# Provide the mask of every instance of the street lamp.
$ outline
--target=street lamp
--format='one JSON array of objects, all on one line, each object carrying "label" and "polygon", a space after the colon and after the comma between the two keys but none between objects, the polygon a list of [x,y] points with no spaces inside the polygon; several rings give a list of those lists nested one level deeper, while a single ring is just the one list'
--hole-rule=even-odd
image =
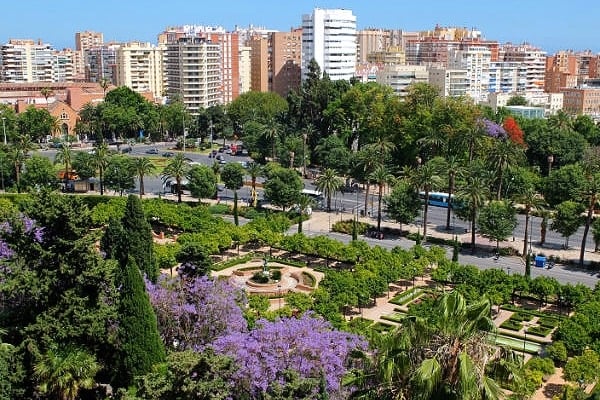
[{"label": "street lamp", "polygon": [[6,134],[5,123],[6,117],[3,116],[2,119],[3,130],[4,140],[4,145],[7,145],[7,138]]},{"label": "street lamp", "polygon": [[303,133],[303,149],[302,153],[303,161],[303,177],[306,177],[306,156],[305,152],[307,137],[308,139],[308,135],[305,131],[305,133]]},{"label": "street lamp", "polygon": [[278,283],[277,287],[278,289],[278,308],[281,309],[281,284]]},{"label": "street lamp", "polygon": [[548,166],[548,175],[550,175],[552,169],[552,165],[554,161],[554,157],[553,155],[549,155],[547,156]]}]

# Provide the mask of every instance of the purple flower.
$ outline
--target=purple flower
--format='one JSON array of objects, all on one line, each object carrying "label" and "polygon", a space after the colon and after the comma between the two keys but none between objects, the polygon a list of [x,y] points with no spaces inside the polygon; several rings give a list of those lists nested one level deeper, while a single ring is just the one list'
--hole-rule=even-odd
[{"label": "purple flower", "polygon": [[234,385],[243,389],[254,396],[266,391],[273,382],[284,384],[284,372],[288,370],[296,371],[301,378],[312,378],[319,379],[324,375],[329,393],[336,393],[340,391],[342,378],[347,372],[348,358],[353,350],[366,350],[367,344],[360,336],[336,330],[324,319],[315,317],[310,313],[306,313],[300,318],[284,318],[271,322],[267,320],[259,320],[255,329],[249,332],[230,333],[217,339],[212,346],[216,353],[228,355],[234,358],[239,368],[234,375]]},{"label": "purple flower", "polygon": [[494,122],[487,119],[482,119],[481,122],[484,130],[487,135],[493,138],[504,139],[508,137],[507,133],[504,128],[500,125]]}]

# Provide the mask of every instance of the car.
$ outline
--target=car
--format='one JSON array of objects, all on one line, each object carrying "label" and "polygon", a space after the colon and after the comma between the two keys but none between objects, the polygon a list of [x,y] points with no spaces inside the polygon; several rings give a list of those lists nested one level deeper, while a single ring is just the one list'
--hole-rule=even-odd
[{"label": "car", "polygon": [[151,148],[145,151],[146,154],[159,154],[159,150],[156,148]]},{"label": "car", "polygon": [[219,160],[219,164],[223,165],[227,163],[227,161],[223,158]]},{"label": "car", "polygon": [[222,153],[226,150],[222,147],[220,147],[218,150],[219,153]]},{"label": "car", "polygon": [[165,157],[169,158],[174,156],[174,153],[169,151],[162,153],[162,156]]},{"label": "car", "polygon": [[224,160],[224,156],[222,154],[218,154],[215,156],[216,160]]},{"label": "car", "polygon": [[231,155],[232,154],[232,150],[229,148],[227,148],[224,150],[225,154]]},{"label": "car", "polygon": [[213,150],[209,153],[208,157],[211,158],[215,157],[218,153],[217,150]]},{"label": "car", "polygon": [[132,151],[132,147],[128,146],[127,147],[123,147],[121,150],[121,153],[131,153]]}]

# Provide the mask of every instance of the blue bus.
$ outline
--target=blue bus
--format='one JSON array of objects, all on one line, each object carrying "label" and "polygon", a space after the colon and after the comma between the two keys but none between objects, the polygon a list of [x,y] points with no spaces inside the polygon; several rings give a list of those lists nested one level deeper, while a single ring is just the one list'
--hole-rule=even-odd
[{"label": "blue bus", "polygon": [[[446,208],[448,208],[449,194],[442,192],[429,192],[427,201],[429,205]],[[420,198],[423,202],[425,199],[425,192],[420,192],[419,195]],[[453,194],[452,199],[453,207],[456,200],[454,194]]]}]

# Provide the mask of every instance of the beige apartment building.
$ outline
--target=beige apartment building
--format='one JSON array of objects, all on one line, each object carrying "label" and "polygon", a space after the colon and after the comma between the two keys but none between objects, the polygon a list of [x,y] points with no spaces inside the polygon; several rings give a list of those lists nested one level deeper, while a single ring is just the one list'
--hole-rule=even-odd
[{"label": "beige apartment building", "polygon": [[600,87],[581,87],[577,88],[565,88],[561,90],[564,95],[563,104],[563,110],[568,113],[574,115],[583,114],[588,115],[596,119],[600,119]]},{"label": "beige apartment building", "polygon": [[139,93],[151,92],[154,98],[158,99],[164,96],[165,84],[165,78],[163,66],[164,45],[157,46],[150,43],[132,42],[122,44],[117,50],[116,57],[116,67],[115,82],[117,86],[126,86]]}]

